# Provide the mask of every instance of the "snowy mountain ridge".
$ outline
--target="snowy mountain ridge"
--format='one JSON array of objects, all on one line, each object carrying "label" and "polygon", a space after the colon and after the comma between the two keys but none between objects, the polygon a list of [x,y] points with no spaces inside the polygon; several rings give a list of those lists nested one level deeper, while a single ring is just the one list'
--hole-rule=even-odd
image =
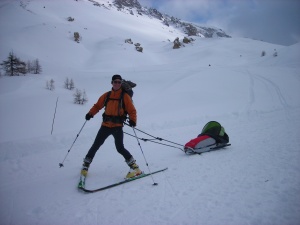
[{"label": "snowy mountain ridge", "polygon": [[150,18],[154,18],[160,20],[165,26],[169,27],[170,25],[174,27],[183,31],[186,35],[191,36],[198,36],[208,38],[215,36],[220,37],[225,37],[229,38],[230,36],[220,29],[205,26],[201,26],[188,22],[184,22],[177,18],[173,16],[159,12],[157,9],[144,7],[136,0],[115,0],[111,3],[105,0],[88,0],[96,6],[103,7],[109,9],[115,8],[119,11],[121,11],[132,15],[136,15],[137,17],[142,16],[149,16]]}]

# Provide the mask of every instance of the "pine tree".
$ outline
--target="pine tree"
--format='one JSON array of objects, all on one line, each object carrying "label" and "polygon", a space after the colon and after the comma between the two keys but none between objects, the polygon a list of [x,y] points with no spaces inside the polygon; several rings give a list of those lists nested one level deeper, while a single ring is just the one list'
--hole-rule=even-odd
[{"label": "pine tree", "polygon": [[69,83],[69,89],[72,90],[76,87],[75,86],[73,79],[71,79]]},{"label": "pine tree", "polygon": [[52,78],[50,81],[50,90],[54,90],[55,89],[54,82],[55,82]]},{"label": "pine tree", "polygon": [[82,95],[81,104],[85,104],[88,100],[85,90],[84,90]]},{"label": "pine tree", "polygon": [[74,94],[74,103],[77,104],[81,104],[82,93],[81,90],[80,90],[76,88],[76,90]]},{"label": "pine tree", "polygon": [[88,100],[85,90],[83,92],[80,90],[76,88],[74,95],[73,93],[74,99],[74,103],[77,104],[85,104]]},{"label": "pine tree", "polygon": [[11,76],[19,76],[21,72],[21,74],[26,74],[26,63],[25,63],[19,59],[19,58],[15,56],[13,52],[10,52],[8,57],[7,60],[2,62],[1,65],[6,74],[6,75]]},{"label": "pine tree", "polygon": [[51,80],[46,82],[46,89],[50,90],[54,90],[55,88],[54,84],[55,82],[52,78]]},{"label": "pine tree", "polygon": [[67,77],[64,83],[64,88],[71,90],[73,90],[75,87],[73,79],[68,80],[70,79],[68,78]]},{"label": "pine tree", "polygon": [[31,61],[29,59],[27,62],[27,72],[30,73],[33,71],[33,66]]},{"label": "pine tree", "polygon": [[34,72],[33,70],[34,74],[40,74],[42,71],[42,69],[38,59],[37,59],[35,60],[34,60],[33,64]]},{"label": "pine tree", "polygon": [[69,78],[66,78],[65,82],[64,83],[64,88],[69,89]]}]

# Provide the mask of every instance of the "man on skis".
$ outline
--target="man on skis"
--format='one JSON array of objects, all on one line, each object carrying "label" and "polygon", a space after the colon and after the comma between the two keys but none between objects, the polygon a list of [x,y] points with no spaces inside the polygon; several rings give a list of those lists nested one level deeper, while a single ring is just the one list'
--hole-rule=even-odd
[{"label": "man on skis", "polygon": [[117,74],[112,76],[112,82],[111,80],[112,87],[111,91],[103,94],[94,105],[86,115],[84,119],[89,120],[98,113],[101,109],[105,107],[103,115],[103,121],[101,126],[96,137],[83,162],[83,166],[81,172],[82,176],[86,176],[90,165],[96,153],[101,146],[108,137],[108,136],[113,135],[115,141],[115,145],[117,150],[124,158],[130,169],[126,177],[127,179],[143,174],[130,152],[124,147],[123,140],[124,133],[123,132],[123,124],[126,118],[126,111],[129,116],[129,125],[135,128],[137,119],[136,110],[129,95],[121,88],[122,81],[122,77]]}]

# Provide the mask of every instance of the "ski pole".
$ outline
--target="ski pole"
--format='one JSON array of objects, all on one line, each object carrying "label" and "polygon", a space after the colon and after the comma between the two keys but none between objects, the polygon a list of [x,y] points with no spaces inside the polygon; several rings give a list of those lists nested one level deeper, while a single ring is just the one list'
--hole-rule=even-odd
[{"label": "ski pole", "polygon": [[75,139],[67,153],[62,162],[63,163],[59,163],[59,166],[60,168],[63,167],[65,166],[63,164],[69,153],[77,139],[82,130],[85,125],[87,121],[88,120],[86,120],[80,130]]},{"label": "ski pole", "polygon": [[51,136],[53,132],[53,130],[55,120],[55,118],[57,107],[59,97],[57,97],[55,109],[53,120],[52,125]]},{"label": "ski pole", "polygon": [[150,170],[149,166],[143,151],[140,143],[135,131],[135,129],[136,128],[132,127],[136,138],[141,151],[143,155],[145,161],[148,168],[148,170],[151,176],[153,183],[153,185],[157,185],[159,184],[155,182]]}]

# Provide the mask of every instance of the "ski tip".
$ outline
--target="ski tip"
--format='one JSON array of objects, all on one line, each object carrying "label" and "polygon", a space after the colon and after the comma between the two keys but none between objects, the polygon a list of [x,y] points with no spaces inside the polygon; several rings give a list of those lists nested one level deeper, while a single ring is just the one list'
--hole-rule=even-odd
[{"label": "ski tip", "polygon": [[93,190],[89,190],[84,188],[85,187],[81,187],[77,189],[80,190],[78,191],[88,194],[89,193],[93,193],[97,191]]}]

